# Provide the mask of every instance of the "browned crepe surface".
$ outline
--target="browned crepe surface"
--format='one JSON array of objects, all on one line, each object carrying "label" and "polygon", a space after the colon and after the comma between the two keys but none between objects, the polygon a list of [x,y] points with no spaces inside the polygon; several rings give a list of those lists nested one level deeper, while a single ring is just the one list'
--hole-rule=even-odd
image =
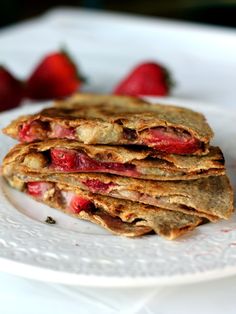
[{"label": "browned crepe surface", "polygon": [[[206,153],[209,142],[213,135],[212,131],[202,114],[193,111],[188,109],[168,105],[150,104],[139,100],[119,102],[110,100],[104,103],[96,100],[96,96],[89,96],[93,104],[87,105],[83,101],[79,101],[80,95],[78,94],[66,100],[56,103],[55,107],[46,109],[37,114],[20,117],[3,130],[7,135],[18,138],[19,129],[22,123],[37,120],[49,123],[56,123],[67,128],[69,127],[76,128],[77,140],[86,144],[110,144],[114,145],[125,144],[141,144],[134,138],[124,138],[124,133],[127,130],[134,130],[138,134],[147,129],[158,127],[171,127],[188,132],[195,138],[204,143],[204,147],[197,149],[196,154]],[[47,139],[47,132],[42,132],[41,139]],[[112,97],[103,95],[102,97]],[[120,98],[115,95],[115,99]]]},{"label": "browned crepe surface", "polygon": [[[25,171],[24,167],[20,167],[14,166],[14,172],[18,178],[27,181],[49,181],[68,184],[75,187],[79,187],[84,190],[90,190],[84,183],[87,180],[97,180],[103,183],[113,185],[107,190],[99,190],[95,192],[97,193],[110,196],[121,199],[125,199],[155,206],[167,209],[195,215],[206,218],[212,221],[216,221],[221,218],[226,219],[230,218],[233,212],[233,193],[227,176],[219,176],[206,178],[190,181],[154,181],[126,178],[113,175],[78,173],[71,173],[70,175],[62,173],[41,174],[40,172],[31,172]],[[3,167],[3,173],[5,172]]]},{"label": "browned crepe surface", "polygon": [[[99,146],[92,147],[68,141],[54,140],[51,141],[17,145],[8,153],[3,162],[3,174],[7,177],[11,177],[16,174],[25,181],[52,181],[61,182],[75,186],[79,186],[83,189],[87,189],[87,186],[83,184],[83,181],[90,180],[98,180],[103,183],[108,184],[113,183],[114,187],[105,191],[96,191],[97,193],[108,194],[114,197],[127,199],[161,207],[166,209],[175,210],[205,217],[212,221],[222,218],[226,219],[231,216],[233,209],[233,193],[227,176],[212,176],[195,180],[163,181],[134,179],[120,176],[106,174],[86,173],[62,173],[48,166],[40,152],[46,151],[50,148],[60,146],[58,147],[77,148],[84,148],[88,155],[96,156],[99,152],[100,156],[104,149],[107,154],[106,146],[100,148]],[[125,149],[121,149],[119,159],[125,158]],[[206,156],[202,157],[192,157],[195,161],[194,166],[197,167],[196,159],[206,159]],[[189,157],[180,157],[180,164],[185,159],[189,160]],[[137,158],[142,158],[142,152],[137,152]],[[128,149],[129,159],[132,160],[132,155]],[[212,161],[206,160],[206,165]],[[115,152],[114,161],[117,161]]]},{"label": "browned crepe surface", "polygon": [[[127,236],[139,236],[153,231],[159,235],[170,240],[174,239],[183,234],[193,229],[203,221],[201,219],[195,216],[177,212],[165,210],[157,207],[141,204],[129,201],[119,200],[109,197],[99,195],[84,191],[78,188],[59,183],[54,184],[55,191],[52,193],[47,193],[48,197],[40,201],[50,206],[61,210],[77,218],[85,219],[100,225],[116,234]],[[72,214],[65,209],[58,195],[58,191],[69,191],[92,201],[95,205],[95,209],[90,211],[82,211],[78,214]],[[16,188],[23,191],[25,190],[24,182],[19,180],[16,176],[11,178],[6,178],[12,187]]]}]

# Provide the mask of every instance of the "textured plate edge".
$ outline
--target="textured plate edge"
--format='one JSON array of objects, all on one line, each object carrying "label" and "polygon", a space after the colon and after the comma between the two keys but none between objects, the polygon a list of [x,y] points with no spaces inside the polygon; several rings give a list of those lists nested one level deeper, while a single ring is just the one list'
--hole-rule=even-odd
[{"label": "textured plate edge", "polygon": [[169,286],[178,285],[178,286],[203,282],[207,282],[229,277],[236,275],[236,266],[229,266],[222,270],[222,268],[211,270],[213,271],[206,271],[199,273],[171,276],[155,277],[123,277],[86,275],[82,275],[52,270],[45,268],[38,267],[14,261],[4,258],[0,258],[0,271],[24,278],[35,280],[42,282],[54,283],[84,287],[107,288],[137,288],[148,287]]}]

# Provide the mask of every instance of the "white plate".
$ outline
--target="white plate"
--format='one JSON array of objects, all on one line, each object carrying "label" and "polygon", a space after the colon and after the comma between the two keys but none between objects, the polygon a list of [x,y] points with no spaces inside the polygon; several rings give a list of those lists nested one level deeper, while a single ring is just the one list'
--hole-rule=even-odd
[{"label": "white plate", "polygon": [[[140,286],[181,284],[212,279],[236,274],[236,220],[235,215],[231,221],[205,225],[175,241],[171,242],[152,235],[136,239],[128,239],[110,234],[99,227],[87,222],[77,220],[48,207],[36,202],[24,195],[8,187],[1,178],[0,183],[0,270],[35,279],[88,286]],[[235,173],[236,165],[236,152],[235,148],[236,130],[235,126],[236,116],[236,110],[231,109],[227,111],[220,107],[216,107],[208,104],[191,103],[190,107],[202,112],[206,115],[215,132],[214,144],[220,145],[225,154],[227,165],[234,187],[236,183]],[[21,114],[37,111],[42,106],[38,105],[27,105],[21,108],[0,115],[0,127],[5,126],[11,120]],[[14,141],[0,134],[1,149],[0,154],[1,159],[12,145]],[[47,216],[52,216],[57,221],[57,225],[49,225],[44,222]],[[175,98],[171,102],[180,103]],[[183,101],[183,105],[188,106]]]}]

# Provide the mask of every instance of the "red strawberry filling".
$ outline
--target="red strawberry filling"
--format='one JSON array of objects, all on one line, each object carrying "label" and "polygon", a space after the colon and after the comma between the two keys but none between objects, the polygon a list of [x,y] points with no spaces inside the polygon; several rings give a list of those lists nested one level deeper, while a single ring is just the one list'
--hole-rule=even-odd
[{"label": "red strawberry filling", "polygon": [[42,132],[43,133],[47,132],[47,125],[40,121],[34,121],[30,122],[26,122],[20,127],[18,135],[20,141],[25,142],[31,142],[40,139],[41,139]]},{"label": "red strawberry filling", "polygon": [[39,182],[28,182],[27,185],[27,193],[34,197],[41,198],[42,198],[45,193],[46,192],[53,187],[53,184],[45,182],[41,182],[41,181]]},{"label": "red strawberry filling", "polygon": [[50,126],[48,122],[44,122],[36,120],[32,121],[23,123],[19,130],[19,132],[18,136],[20,141],[23,142],[31,142],[37,140],[42,140],[47,137],[52,138],[58,138],[75,139],[75,129],[73,128],[67,128],[58,124],[53,124],[51,127],[51,132],[50,130]]},{"label": "red strawberry filling", "polygon": [[61,193],[63,197],[65,205],[65,209],[69,212],[74,214],[78,214],[82,211],[91,211],[95,209],[95,207],[93,203],[90,200],[75,194],[75,193],[67,191],[62,191]]},{"label": "red strawberry filling", "polygon": [[77,169],[76,168],[77,160],[77,152],[72,150],[63,149],[57,148],[53,149],[51,149],[50,154],[51,152],[52,166],[57,170],[68,171]]},{"label": "red strawberry filling", "polygon": [[81,172],[106,172],[116,174],[125,174],[129,176],[137,177],[139,174],[136,170],[136,165],[117,163],[107,162],[103,162],[95,160],[91,158],[83,152],[73,150],[57,148],[53,148],[55,149],[51,149],[51,167],[58,171],[69,172],[71,171],[76,172],[76,171]]},{"label": "red strawberry filling", "polygon": [[72,199],[69,205],[69,210],[73,213],[77,214],[81,212],[82,210],[85,211],[90,211],[94,208],[94,204],[91,201],[84,198],[80,197],[76,195],[72,198]]},{"label": "red strawberry filling", "polygon": [[[142,131],[139,139],[134,130],[124,128],[123,136],[125,140],[136,141],[137,144],[143,144],[165,153],[182,154],[191,154],[197,151],[201,146],[201,142],[190,134],[188,132],[172,128],[160,127]],[[57,138],[76,139],[76,132],[75,128],[69,127],[68,128],[58,124],[51,124],[51,126],[46,122],[36,120],[31,122],[24,122],[19,131],[19,140],[25,142],[29,142],[37,140],[41,140],[47,138]],[[103,163],[96,161],[92,161],[87,155],[83,156],[82,155],[77,159],[79,164],[86,164],[89,170],[105,170],[100,168],[104,166],[107,171],[111,166],[114,171],[120,171],[135,170],[133,169],[123,169],[124,165],[117,163]],[[69,167],[68,172],[72,169]],[[68,169],[61,169],[66,171]],[[80,169],[86,171],[86,169]]]},{"label": "red strawberry filling", "polygon": [[[94,210],[95,206],[94,205],[90,200],[75,194],[73,192],[65,191],[60,191],[62,196],[64,200],[65,208],[68,212],[76,214],[80,213],[82,210],[85,211],[89,211]],[[39,199],[43,199],[45,195],[48,191],[54,187],[55,187],[53,183],[43,182],[28,182],[26,185],[27,193],[33,197]]]},{"label": "red strawberry filling", "polygon": [[74,195],[71,200],[67,208],[71,213],[77,214],[81,212],[82,211],[90,211],[94,208],[94,204],[89,200],[85,198],[81,197],[77,195]]},{"label": "red strawberry filling", "polygon": [[193,153],[198,149],[199,149],[201,145],[200,141],[193,137],[187,132],[178,131],[175,129],[160,127],[162,128],[155,128],[145,131],[145,137],[144,141],[147,145],[151,145],[153,148],[166,153],[181,154],[189,154]]},{"label": "red strawberry filling", "polygon": [[101,180],[95,179],[89,179],[82,182],[82,183],[88,187],[91,192],[96,193],[108,193],[110,189],[110,188],[115,186],[117,185],[111,182],[107,183],[106,183],[99,181]]}]

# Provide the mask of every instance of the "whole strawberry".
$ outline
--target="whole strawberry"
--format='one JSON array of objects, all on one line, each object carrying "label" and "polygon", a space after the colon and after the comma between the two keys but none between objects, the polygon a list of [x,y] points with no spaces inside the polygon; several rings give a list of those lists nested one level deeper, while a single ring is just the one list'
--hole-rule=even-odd
[{"label": "whole strawberry", "polygon": [[64,97],[68,96],[73,93],[79,89],[83,80],[78,74],[77,68],[75,64],[65,51],[61,52],[56,52],[48,55],[41,61],[27,81],[26,84],[26,94],[28,98],[36,100],[41,100]]},{"label": "whole strawberry", "polygon": [[0,111],[7,110],[15,107],[19,105],[23,97],[23,83],[19,80],[14,77],[5,67],[1,66],[0,67]]},{"label": "whole strawberry", "polygon": [[166,68],[161,65],[154,62],[147,62],[141,64],[136,67],[118,84],[114,90],[113,94],[124,95],[137,96],[141,95],[150,96],[163,96],[168,95],[173,84],[171,77],[169,73]]}]

